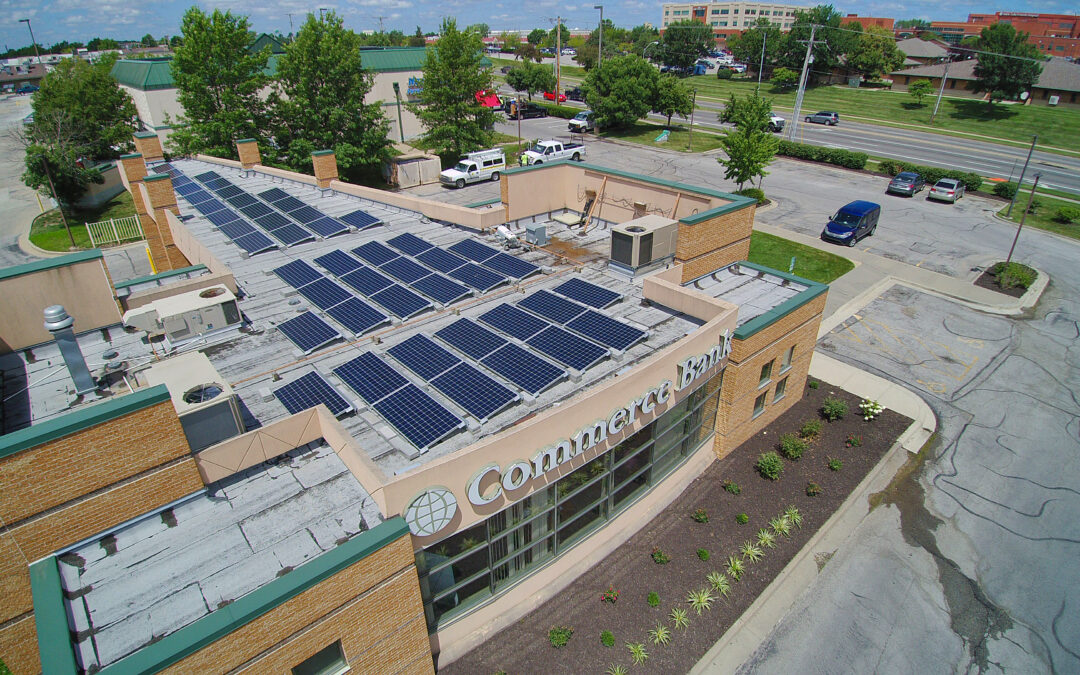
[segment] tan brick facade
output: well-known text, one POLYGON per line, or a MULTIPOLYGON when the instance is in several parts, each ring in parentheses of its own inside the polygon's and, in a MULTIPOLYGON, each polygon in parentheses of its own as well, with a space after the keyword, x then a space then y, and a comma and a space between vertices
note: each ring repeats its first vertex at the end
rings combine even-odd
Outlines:
POLYGON ((159 137, 154 132, 141 132, 134 135, 135 150, 148 162, 160 161, 164 159, 164 155, 162 145, 159 137))
POLYGON ((752 231, 756 206, 751 206, 722 214, 693 224, 679 223, 675 262, 684 264, 684 275, 691 279, 739 260, 746 260, 749 248, 749 238, 752 231), (717 253, 726 250, 731 257, 722 256, 717 253), (705 261, 697 259, 708 256, 705 261))
POLYGON ((167 174, 157 174, 143 181, 152 215, 152 223, 146 223, 144 233, 158 272, 189 266, 191 264, 175 244, 165 213, 169 211, 176 215, 180 213, 171 179, 167 174))
POLYGON ((138 153, 120 156, 120 169, 132 196, 136 214, 141 215, 147 214, 148 210, 138 186, 148 174, 143 156, 138 153))
POLYGON ((721 268, 725 267, 733 262, 747 259, 749 255, 750 242, 749 238, 739 240, 724 247, 697 257, 690 261, 685 262, 676 260, 682 264, 682 283, 688 282, 721 268))
POLYGON ((253 139, 236 140, 236 147, 238 155, 242 168, 248 169, 261 164, 261 154, 258 147, 257 141, 253 139))
POLYGON ((41 668, 38 655, 36 626, 34 618, 32 613, 15 621, 0 629, 0 657, 8 668, 16 675, 40 672, 41 668))
POLYGON ((336 156, 332 151, 324 150, 312 153, 313 166, 314 172, 318 187, 323 188, 329 188, 331 181, 338 179, 338 170, 336 160, 336 156))

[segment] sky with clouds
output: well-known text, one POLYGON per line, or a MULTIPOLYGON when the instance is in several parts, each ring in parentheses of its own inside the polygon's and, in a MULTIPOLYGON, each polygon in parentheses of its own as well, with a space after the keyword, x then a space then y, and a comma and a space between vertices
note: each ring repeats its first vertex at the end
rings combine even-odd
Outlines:
MULTIPOLYGON (((300 26, 308 12, 317 13, 321 6, 339 12, 348 27, 358 31, 373 29, 401 30, 410 35, 418 25, 425 31, 436 31, 443 17, 456 17, 459 26, 486 22, 493 30, 550 28, 559 14, 570 28, 589 28, 597 23, 599 12, 593 8, 597 0, 573 5, 561 0, 349 0, 316 4, 299 0, 212 0, 198 4, 205 10, 220 9, 248 15, 255 32, 290 32, 290 13, 294 26, 300 26)), ((97 36, 136 40, 149 33, 158 38, 178 33, 183 12, 193 4, 188 0, 161 0, 154 2, 122 2, 118 0, 0 0, 4 19, 0 23, 0 45, 4 50, 31 44, 26 25, 18 22, 22 18, 30 18, 37 43, 48 45, 62 40, 85 41, 97 36)), ((1077 13, 1076 0, 1011 0, 1007 8, 965 0, 957 0, 942 6, 937 0, 908 0, 899 11, 896 3, 877 0, 859 0, 833 3, 841 12, 870 16, 956 21, 964 21, 969 13, 991 13, 997 11, 1077 13)), ((662 3, 637 0, 598 0, 604 4, 604 15, 620 26, 630 27, 647 22, 660 25, 662 3)))

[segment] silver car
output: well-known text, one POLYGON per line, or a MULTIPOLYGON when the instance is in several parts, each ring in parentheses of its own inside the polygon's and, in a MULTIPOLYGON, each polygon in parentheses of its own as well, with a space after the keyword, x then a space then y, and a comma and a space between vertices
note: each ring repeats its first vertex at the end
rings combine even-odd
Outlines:
POLYGON ((951 178, 942 178, 931 189, 926 198, 954 203, 959 199, 963 197, 965 192, 965 186, 961 181, 951 178))

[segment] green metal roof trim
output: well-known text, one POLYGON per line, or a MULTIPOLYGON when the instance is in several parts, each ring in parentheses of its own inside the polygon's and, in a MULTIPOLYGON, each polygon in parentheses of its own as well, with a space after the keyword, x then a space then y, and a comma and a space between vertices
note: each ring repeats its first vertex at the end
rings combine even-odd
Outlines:
POLYGON ((63 602, 63 592, 56 557, 50 556, 30 564, 29 569, 37 635, 42 672, 51 674, 74 675, 78 672, 70 635, 66 612, 63 602))
POLYGON ((326 149, 324 150, 314 151, 310 154, 313 156, 324 156, 329 155, 334 153, 334 151, 330 149, 326 149))
POLYGON ((114 284, 114 288, 118 289, 125 288, 150 282, 209 269, 205 265, 201 264, 195 265, 163 272, 156 274, 139 277, 114 284))
POLYGON ((97 425, 170 399, 170 395, 166 386, 162 384, 135 391, 124 395, 114 396, 102 402, 77 408, 66 414, 23 429, 0 436, 0 458, 19 452, 97 425))
POLYGON ((171 59, 156 59, 150 60, 128 59, 121 59, 116 62, 111 71, 111 76, 120 84, 144 91, 170 89, 175 87, 171 69, 171 59))
POLYGON ((136 132, 133 137, 140 138, 151 138, 156 136, 156 134, 152 132, 148 131, 141 132, 136 132))
MULTIPOLYGON (((102 669, 98 675, 122 675, 160 671, 222 638, 360 560, 376 552, 410 531, 403 518, 399 516, 386 521, 372 529, 362 533, 229 604, 122 659, 102 669)), ((66 614, 64 618, 64 643, 71 644, 67 633, 66 614)), ((43 672, 75 675, 75 671, 54 671, 47 668, 43 672)), ((56 594, 50 593, 49 599, 62 602, 58 587, 56 594)), ((45 643, 40 642, 42 634, 39 628, 39 644, 44 652, 45 643)), ((54 581, 59 586, 58 572, 54 581)))
POLYGON ((736 328, 733 335, 735 339, 745 340, 828 290, 828 285, 810 280, 754 263, 746 261, 739 261, 738 266, 751 268, 793 282, 808 286, 806 290, 736 328))
POLYGON ((127 154, 120 155, 120 159, 129 159, 140 158, 142 157, 141 153, 131 153, 127 154))
POLYGON ((248 138, 244 139, 240 139, 234 142, 238 144, 257 143, 257 140, 253 138, 248 138))
POLYGON ((0 280, 11 278, 50 269, 72 265, 91 260, 103 258, 101 249, 91 249, 56 257, 4 268, 0 270, 0 280))
POLYGON ((143 178, 143 182, 146 183, 159 181, 167 179, 171 181, 171 177, 169 174, 161 173, 153 173, 155 174, 150 174, 143 178))
POLYGON ((493 204, 501 202, 501 196, 496 198, 490 199, 465 205, 465 208, 476 208, 493 204))

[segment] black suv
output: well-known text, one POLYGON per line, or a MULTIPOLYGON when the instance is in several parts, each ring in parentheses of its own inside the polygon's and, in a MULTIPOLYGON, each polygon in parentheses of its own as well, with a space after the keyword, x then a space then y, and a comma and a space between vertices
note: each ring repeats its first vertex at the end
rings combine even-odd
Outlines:
POLYGON ((581 87, 575 87, 571 89, 566 89, 564 92, 568 100, 577 101, 583 102, 585 100, 583 91, 581 87))
POLYGON ((507 114, 510 119, 525 119, 546 117, 548 113, 547 109, 533 102, 524 102, 519 105, 515 101, 510 107, 507 114), (513 114, 516 107, 517 109, 517 115, 513 114))

